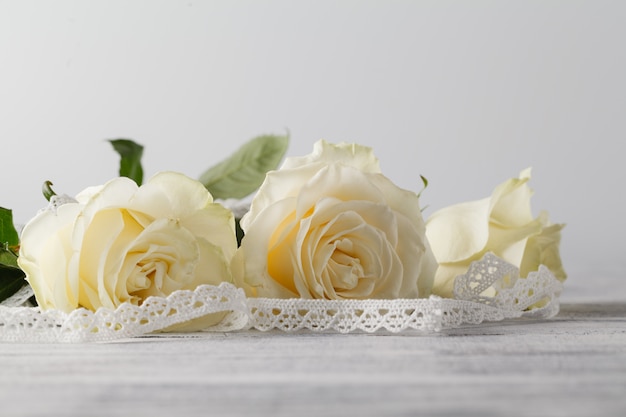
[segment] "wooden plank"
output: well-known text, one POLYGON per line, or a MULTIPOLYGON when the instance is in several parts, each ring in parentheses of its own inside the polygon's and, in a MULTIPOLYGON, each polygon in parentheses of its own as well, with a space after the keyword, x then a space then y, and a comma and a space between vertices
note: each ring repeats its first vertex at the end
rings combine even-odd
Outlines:
POLYGON ((461 328, 434 335, 399 334, 336 334, 257 332, 155 336, 114 343, 66 345, 54 344, 0 344, 0 416, 85 416, 248 415, 455 415, 624 416, 626 408, 626 303, 609 303, 565 304, 556 319, 541 321, 516 321, 461 328))

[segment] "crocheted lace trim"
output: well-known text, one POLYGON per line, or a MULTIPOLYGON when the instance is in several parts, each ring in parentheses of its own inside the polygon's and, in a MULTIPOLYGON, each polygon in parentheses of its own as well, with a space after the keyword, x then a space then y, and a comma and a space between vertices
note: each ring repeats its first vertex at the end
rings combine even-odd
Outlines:
POLYGON ((412 329, 423 332, 435 332, 458 327, 465 324, 479 324, 486 321, 497 321, 521 317, 548 318, 557 314, 559 309, 558 297, 563 286, 544 265, 526 278, 519 278, 518 268, 488 253, 481 261, 473 263, 467 273, 455 278, 455 299, 432 296, 427 299, 363 300, 317 300, 289 299, 285 300, 254 298, 248 300, 253 326, 259 330, 279 329, 286 331, 294 331, 304 329, 319 331, 332 330, 343 333, 356 331, 373 332, 383 329, 394 333, 412 329), (495 294, 491 296, 483 295, 489 290, 495 294))
POLYGON ((428 299, 362 300, 325 300, 246 298, 243 290, 227 283, 217 286, 201 285, 194 291, 177 291, 166 297, 149 297, 140 307, 126 303, 113 310, 101 308, 95 312, 82 309, 67 313, 24 306, 33 292, 27 287, 0 305, 0 341, 13 342, 88 342, 109 341, 141 336, 152 333, 179 329, 179 325, 217 313, 225 315, 220 322, 202 330, 224 332, 249 329, 295 331, 304 329, 312 331, 333 331, 344 333, 357 331, 372 332, 383 330, 395 333, 412 329, 420 333, 436 332, 465 325, 523 317, 548 318, 558 313, 559 305, 558 299, 563 285, 544 267, 524 278, 520 278, 517 268, 488 253, 481 261, 473 263, 467 273, 456 278, 453 299, 432 296, 428 299))

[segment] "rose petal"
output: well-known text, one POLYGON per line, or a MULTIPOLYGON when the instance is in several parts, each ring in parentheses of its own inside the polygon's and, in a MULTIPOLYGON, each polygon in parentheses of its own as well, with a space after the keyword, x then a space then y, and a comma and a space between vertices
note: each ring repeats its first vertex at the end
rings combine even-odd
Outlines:
POLYGON ((78 307, 78 275, 68 273, 68 267, 72 254, 72 248, 65 243, 71 237, 74 220, 80 211, 80 206, 76 204, 66 204, 59 207, 56 212, 48 211, 43 211, 30 221, 23 229, 21 235, 21 244, 18 260, 18 264, 25 274, 27 280, 33 289, 41 308, 57 308, 63 311, 68 312, 78 307), (50 230, 56 230, 54 234, 49 233, 50 230))

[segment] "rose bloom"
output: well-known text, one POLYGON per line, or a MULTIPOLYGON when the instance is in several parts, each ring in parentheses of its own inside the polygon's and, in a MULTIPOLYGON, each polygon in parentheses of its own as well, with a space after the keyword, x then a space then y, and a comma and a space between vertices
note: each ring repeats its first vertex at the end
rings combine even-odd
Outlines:
POLYGON ((200 284, 218 284, 223 281, 232 281, 229 264, 236 248, 233 214, 220 205, 212 202, 212 197, 201 183, 178 173, 164 172, 156 175, 140 188, 129 178, 116 178, 101 186, 87 188, 76 197, 77 202, 64 204, 55 211, 50 210, 42 211, 26 225, 22 232, 20 251, 18 261, 35 293, 37 301, 42 309, 56 308, 68 312, 80 307, 94 311, 100 307, 114 308, 125 302, 138 305, 149 296, 166 296, 177 290, 193 290, 200 284))
POLYGON ((544 264, 560 281, 564 281, 566 277, 559 252, 562 224, 549 224, 547 212, 541 212, 538 217, 533 218, 530 205, 532 191, 527 183, 530 178, 530 168, 520 174, 519 178, 513 178, 497 186, 489 198, 450 206, 433 213, 427 220, 426 234, 439 265, 434 282, 433 293, 443 297, 453 297, 454 278, 467 271, 471 262, 481 259, 488 251, 520 268, 520 276, 525 277, 531 272, 538 270, 539 264, 544 264))
POLYGON ((250 210, 242 219, 241 223, 245 236, 233 260, 232 266, 235 283, 244 288, 250 296, 277 298, 336 299, 397 298, 412 298, 429 295, 436 266, 435 260, 425 238, 425 227, 416 193, 401 189, 380 173, 379 163, 370 148, 353 144, 331 144, 320 140, 315 144, 313 153, 307 156, 287 158, 281 169, 269 173, 252 202, 250 210))

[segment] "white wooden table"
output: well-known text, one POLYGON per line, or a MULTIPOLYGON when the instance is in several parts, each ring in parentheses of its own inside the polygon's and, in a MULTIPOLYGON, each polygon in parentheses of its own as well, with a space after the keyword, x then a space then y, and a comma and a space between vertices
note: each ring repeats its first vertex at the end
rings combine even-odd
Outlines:
POLYGON ((617 291, 604 291, 601 284, 595 294, 573 287, 573 292, 563 294, 561 313, 555 319, 544 321, 516 321, 461 328, 433 335, 400 334, 318 334, 309 332, 296 334, 249 332, 142 338, 117 343, 64 345, 0 344, 0 416, 207 416, 212 415, 257 416, 339 415, 344 416, 502 416, 626 416, 626 287, 616 275, 597 282, 617 286, 617 291))

